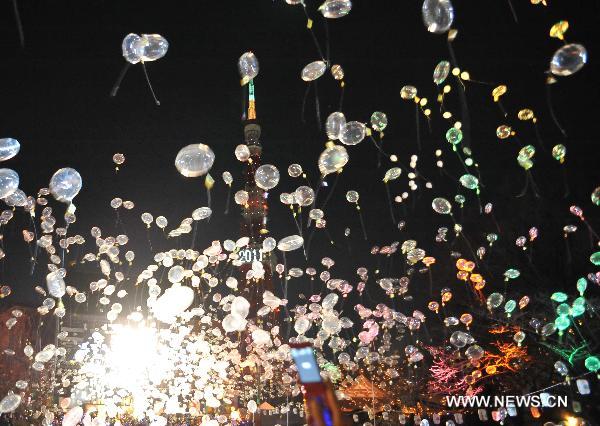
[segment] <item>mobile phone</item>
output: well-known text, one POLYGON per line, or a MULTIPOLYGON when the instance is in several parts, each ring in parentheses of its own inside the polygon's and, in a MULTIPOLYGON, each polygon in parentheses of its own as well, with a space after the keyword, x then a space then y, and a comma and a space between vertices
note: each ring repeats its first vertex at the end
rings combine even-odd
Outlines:
POLYGON ((322 383, 322 379, 320 374, 320 370, 318 366, 314 352, 311 346, 306 344, 291 345, 291 355, 296 365, 301 384, 307 384, 322 383))

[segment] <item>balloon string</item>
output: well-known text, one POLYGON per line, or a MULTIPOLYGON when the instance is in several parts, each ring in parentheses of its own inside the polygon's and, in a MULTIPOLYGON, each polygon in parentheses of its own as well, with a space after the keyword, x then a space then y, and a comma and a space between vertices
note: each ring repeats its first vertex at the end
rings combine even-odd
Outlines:
MULTIPOLYGON (((461 106, 462 124, 462 128, 464 137, 463 139, 464 143, 468 148, 470 145, 470 116, 466 96, 466 89, 464 84, 458 76, 457 78, 462 87, 462 90, 459 90, 459 99, 461 106)), ((453 67, 458 67, 458 63, 456 57, 452 44, 452 41, 448 40, 447 43, 449 54, 451 58, 451 62, 453 67)))
POLYGON ((303 124, 306 123, 305 115, 306 105, 306 104, 310 89, 311 85, 307 85, 303 99, 301 109, 301 121, 303 124))
MULTIPOLYGON (((314 33, 312 29, 312 25, 307 25, 307 27, 311 35, 313 42, 314 43, 318 53, 319 57, 325 62, 325 58, 322 51, 315 34, 314 33)), ((310 17, 306 8, 306 6, 302 0, 302 2, 303 10, 307 19, 307 22, 311 22, 312 24, 312 20, 310 17)))
POLYGON ((567 198, 570 194, 570 187, 569 185, 567 172, 565 167, 563 165, 562 171, 563 183, 564 189, 564 193, 563 198, 567 198))
POLYGON ((363 217, 362 212, 358 204, 356 205, 356 209, 357 209, 360 222, 361 228, 365 242, 368 239, 365 225, 363 217))
POLYGON ((513 16, 514 21, 518 24, 518 19, 516 11, 513 4, 511 0, 507 0, 512 14, 513 16))
POLYGON ((536 137, 538 144, 544 153, 545 152, 547 151, 544 143, 541 137, 541 136, 537 123, 534 123, 534 129, 536 137))
POLYGON ((383 138, 380 137, 379 140, 379 144, 381 149, 377 151, 377 168, 381 168, 382 160, 382 152, 384 152, 383 149, 383 138))
POLYGON ((561 133, 565 138, 567 137, 567 133, 566 132, 559 122, 554 109, 552 99, 551 89, 551 85, 550 84, 546 84, 546 100, 548 109, 552 119, 555 125, 561 133))
POLYGON ((417 148, 420 153, 421 150, 421 142, 420 123, 419 108, 418 104, 415 104, 415 114, 416 132, 417 148))
POLYGON ((339 106, 338 111, 342 111, 344 97, 345 91, 345 84, 342 82, 340 85, 340 93, 339 106))
POLYGON ((508 116, 508 114, 503 104, 499 99, 497 102, 496 102, 500 111, 504 118, 508 116))
POLYGON ((38 236, 37 227, 34 219, 34 215, 32 214, 31 213, 30 217, 34 233, 35 242, 34 245, 30 275, 34 275, 35 267, 37 263, 38 249, 38 243, 37 245, 38 236))
POLYGON ((198 227, 198 221, 195 221, 194 224, 192 236, 190 249, 194 251, 196 238, 198 227))
POLYGON ((246 121, 247 119, 247 107, 246 103, 247 97, 247 89, 248 85, 242 85, 241 90, 242 90, 241 99, 241 103, 242 113, 241 117, 242 121, 246 121))
POLYGON ((324 210, 326 206, 330 200, 333 194, 340 176, 342 172, 338 172, 334 180, 333 184, 325 201, 321 207, 321 210, 324 210))
POLYGON ((311 83, 314 84, 315 98, 315 104, 316 118, 317 124, 319 131, 322 129, 321 119, 320 104, 318 92, 317 80, 311 83))
POLYGON ((226 205, 224 213, 225 214, 227 215, 229 213, 231 194, 231 187, 232 186, 228 185, 228 192, 227 194, 226 205))
POLYGON ((157 98, 150 81, 148 73, 144 62, 143 61, 141 62, 144 74, 151 93, 156 105, 159 106, 160 106, 160 102, 157 98))
POLYGON ((207 206, 210 210, 211 206, 211 192, 210 188, 207 187, 206 189, 207 197, 207 206))
POLYGON ((329 64, 330 62, 330 34, 329 30, 328 19, 324 17, 326 16, 321 15, 323 20, 325 32, 325 43, 326 59, 326 63, 329 64))
POLYGON ((121 71, 117 79, 110 92, 110 97, 115 97, 117 94, 121 84, 127 72, 131 65, 131 63, 127 62, 126 62, 121 71))
MULTIPOLYGON (((298 225, 299 225, 298 229, 300 237, 304 238, 304 236, 302 226, 302 210, 303 209, 299 208, 298 213, 298 225)), ((306 247, 303 242, 303 252, 306 259, 307 259, 307 251, 306 247)))
POLYGON ((24 32, 19 10, 18 7, 17 0, 12 0, 14 13, 19 37, 21 47, 23 48, 25 47, 25 43, 24 32))
POLYGON ((396 221, 394 213, 393 208, 390 191, 388 183, 384 183, 386 190, 387 198, 389 209, 391 219, 393 224, 396 225, 396 221))

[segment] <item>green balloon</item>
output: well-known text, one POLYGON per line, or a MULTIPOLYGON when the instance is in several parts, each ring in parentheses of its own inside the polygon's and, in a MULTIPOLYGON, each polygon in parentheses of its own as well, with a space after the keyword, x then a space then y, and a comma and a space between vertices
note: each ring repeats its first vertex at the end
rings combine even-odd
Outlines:
POLYGON ((576 317, 580 316, 585 313, 585 305, 577 304, 578 305, 573 305, 571 309, 571 315, 572 317, 576 317))
POLYGON ((598 187, 592 192, 591 197, 591 199, 594 204, 598 206, 600 206, 600 187, 598 187))
POLYGON ((566 148, 563 144, 558 144, 553 147, 552 151, 552 155, 555 160, 563 162, 566 154, 566 148))
POLYGON ((511 269, 513 268, 509 269, 504 272, 504 276, 505 276, 507 280, 510 279, 514 279, 519 277, 520 275, 520 271, 515 269, 511 269))
POLYGON ((535 147, 532 145, 528 145, 520 149, 517 159, 518 163, 522 167, 526 170, 530 169, 533 165, 532 157, 535 155, 535 147))
POLYGON ((466 188, 471 189, 473 190, 478 188, 478 184, 479 184, 478 178, 470 174, 463 174, 465 175, 461 176, 459 180, 462 185, 466 188))
POLYGON ((585 361, 585 366, 589 371, 593 372, 597 372, 600 368, 600 360, 598 357, 594 356, 589 356, 585 361))
POLYGON ((458 144, 462 141, 463 135, 461 130, 454 127, 451 127, 446 133, 446 137, 447 141, 453 145, 457 145, 458 144))
POLYGON ((558 315, 563 316, 568 316, 570 313, 570 307, 569 305, 565 303, 561 303, 561 304, 557 306, 556 311, 558 315))
POLYGON ((581 296, 582 296, 587 288, 587 282, 586 278, 582 277, 577 280, 577 282, 576 286, 581 296))
POLYGON ((593 253, 590 257, 590 261, 596 266, 600 266, 600 251, 593 253))
POLYGON ((556 292, 551 295, 551 299, 556 302, 561 303, 566 301, 568 297, 567 294, 566 294, 562 292, 556 292))
POLYGON ((512 300, 507 301, 504 308, 505 312, 511 314, 509 313, 513 312, 516 307, 516 301, 512 300))
POLYGON ((570 321, 568 317, 562 315, 556 318, 554 323, 556 327, 559 331, 563 331, 568 328, 569 328, 570 324, 570 321))

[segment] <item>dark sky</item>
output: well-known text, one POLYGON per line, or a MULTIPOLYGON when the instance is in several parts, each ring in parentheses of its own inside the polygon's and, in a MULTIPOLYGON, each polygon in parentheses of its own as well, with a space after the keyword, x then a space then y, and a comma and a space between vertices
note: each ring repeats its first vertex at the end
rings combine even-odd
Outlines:
MULTIPOLYGON (((300 115, 306 84, 298 77, 303 66, 318 58, 301 9, 279 0, 227 1, 42 1, 18 0, 25 33, 25 49, 20 48, 11 2, 0 3, 0 40, 3 56, 0 62, 0 137, 14 137, 22 143, 18 157, 1 165, 19 171, 22 189, 30 194, 47 185, 51 174, 60 167, 73 166, 82 174, 85 187, 76 199, 78 220, 73 229, 87 237, 92 224, 104 227, 106 235, 120 233, 108 202, 116 196, 136 202, 135 211, 121 213, 132 237, 138 238, 129 249, 141 250, 146 238, 138 218, 143 211, 166 216, 173 225, 207 202, 201 179, 183 179, 172 164, 179 148, 198 141, 212 146, 217 159, 211 173, 217 181, 214 194, 215 217, 202 229, 198 245, 239 235, 235 208, 227 219, 222 215, 226 191, 220 177, 225 169, 234 173, 234 190, 241 188, 241 165, 234 159, 233 148, 243 140, 240 122, 240 91, 236 62, 243 51, 252 50, 260 60, 261 71, 256 83, 259 119, 263 127, 264 162, 277 164, 283 175, 289 163, 300 162, 316 182, 316 161, 326 139, 316 126, 313 94, 308 98, 305 124, 300 115), (153 105, 140 65, 130 68, 116 99, 108 94, 124 63, 119 46, 124 36, 129 33, 160 33, 171 43, 167 56, 146 66, 162 106, 153 105), (111 158, 115 152, 124 153, 128 159, 117 176, 111 158)), ((534 288, 572 286, 576 276, 588 270, 589 244, 584 230, 573 242, 576 274, 566 272, 561 227, 577 220, 567 212, 571 202, 580 204, 593 224, 599 220, 589 195, 600 182, 597 155, 598 71, 595 46, 600 35, 600 6, 596 0, 549 1, 549 7, 535 6, 524 0, 513 0, 519 22, 515 24, 507 0, 468 1, 454 0, 459 35, 454 45, 460 67, 468 70, 474 79, 508 84, 509 92, 502 101, 513 117, 520 108, 534 109, 546 147, 565 142, 569 151, 564 168, 539 149, 533 173, 544 197, 539 201, 529 195, 516 199, 526 177, 516 162, 519 141, 498 141, 494 129, 504 122, 490 96, 491 86, 468 85, 467 96, 472 125, 470 143, 480 167, 485 186, 481 199, 494 202, 505 240, 499 254, 490 260, 500 273, 507 265, 525 261, 512 242, 534 225, 542 229, 536 266, 541 275, 523 283, 534 288), (566 39, 583 43, 589 49, 589 62, 580 72, 552 87, 555 110, 569 135, 565 141, 551 122, 545 99, 544 73, 559 41, 548 37, 549 27, 562 18, 572 24, 566 39), (571 196, 563 200, 562 170, 566 167, 571 196)), ((384 149, 396 153, 405 164, 416 151, 414 106, 399 99, 400 87, 411 83, 433 102, 437 93, 430 76, 438 61, 449 58, 445 37, 427 33, 421 20, 420 1, 356 0, 350 16, 329 23, 331 60, 344 66, 347 84, 343 111, 349 119, 366 122, 374 110, 384 111, 390 119, 384 149)), ((368 140, 350 150, 351 161, 341 176, 326 210, 329 229, 338 246, 330 249, 323 233, 316 235, 312 265, 325 253, 336 259, 350 280, 357 265, 375 266, 364 250, 370 245, 415 238, 429 251, 438 226, 452 223, 431 213, 430 203, 433 196, 453 197, 459 187, 435 169, 433 151, 442 146, 449 171, 459 177, 461 169, 443 137, 449 125, 436 115, 430 133, 421 119, 423 143, 418 169, 433 182, 435 190, 422 192, 413 209, 396 209, 396 217, 409 223, 402 234, 390 222, 382 179, 388 163, 377 169, 377 153, 368 140), (343 199, 347 189, 359 190, 370 237, 369 245, 360 242, 357 213, 343 199), (347 225, 353 228, 353 250, 349 252, 342 232, 347 225)), ((20 236, 28 220, 20 211, 4 231, 6 257, 3 261, 1 284, 10 284, 15 294, 0 304, 36 303, 31 287, 42 282, 43 275, 28 276, 27 249, 20 236)), ((300 183, 285 177, 271 196, 271 229, 276 239, 295 232, 289 211, 277 201, 280 192, 293 190, 300 183)), ((493 228, 489 218, 479 219, 476 199, 462 190, 470 198, 463 219, 474 245, 480 246, 493 228)), ((318 82, 322 117, 337 108, 337 84, 327 75, 318 82)), ((323 23, 315 1, 307 0, 318 38, 324 43, 323 23)), ((516 127, 523 143, 534 143, 534 133, 529 126, 516 127)), ((406 190, 406 177, 391 187, 393 195, 406 190)), ((456 98, 449 103, 457 116, 461 116, 456 98)), ((59 217, 65 207, 54 203, 59 217)), ((87 282, 71 283, 85 290, 87 282)), ((37 272, 45 268, 42 258, 37 272)))

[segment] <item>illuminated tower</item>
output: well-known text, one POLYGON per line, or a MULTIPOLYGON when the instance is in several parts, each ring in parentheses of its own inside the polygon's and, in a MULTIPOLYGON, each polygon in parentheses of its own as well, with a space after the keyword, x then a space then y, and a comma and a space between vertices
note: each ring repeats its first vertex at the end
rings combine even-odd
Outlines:
POLYGON ((241 230, 241 237, 248 237, 250 241, 247 248, 239 252, 239 258, 243 263, 240 268, 241 274, 241 289, 244 295, 249 301, 251 306, 250 317, 254 316, 258 308, 262 303, 262 295, 265 290, 273 291, 272 275, 270 254, 263 254, 261 250, 263 241, 269 233, 267 226, 267 193, 255 184, 255 171, 261 164, 262 146, 260 142, 261 128, 256 119, 256 106, 253 79, 248 84, 248 107, 244 114, 243 120, 244 128, 244 140, 250 151, 250 157, 246 164, 246 168, 244 172, 245 182, 245 190, 248 194, 248 202, 242 207, 241 230), (265 275, 260 279, 248 278, 248 273, 252 266, 252 261, 258 261, 262 263, 265 275))

